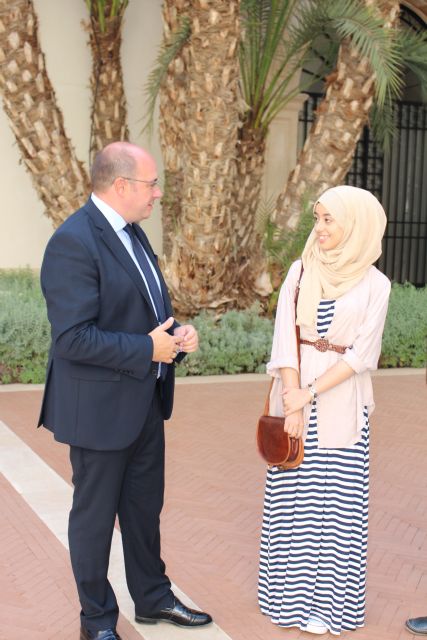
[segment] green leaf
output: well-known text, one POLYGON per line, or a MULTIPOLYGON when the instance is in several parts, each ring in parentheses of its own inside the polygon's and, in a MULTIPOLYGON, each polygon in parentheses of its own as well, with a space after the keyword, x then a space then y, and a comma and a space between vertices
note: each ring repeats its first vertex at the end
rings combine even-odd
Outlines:
POLYGON ((145 124, 141 132, 147 131, 151 134, 153 126, 154 113, 156 102, 160 88, 167 75, 167 71, 169 66, 177 56, 185 44, 189 39, 191 31, 191 26, 189 16, 182 16, 178 29, 175 33, 172 34, 170 42, 166 45, 164 44, 160 49, 156 60, 156 64, 149 76, 145 87, 145 91, 147 95, 147 106, 145 118, 145 124))
POLYGON ((112 0, 109 11, 107 11, 107 0, 86 0, 86 4, 91 17, 98 25, 101 32, 105 34, 106 28, 106 22, 109 18, 113 18, 119 15, 120 13, 123 14, 130 0, 112 0))
MULTIPOLYGON (((44 381, 50 338, 50 328, 38 278, 30 269, 9 271, 0 269, 0 382, 4 384, 12 382, 29 382, 40 383, 44 381)), ((192 319, 199 333, 200 347, 198 351, 189 355, 176 368, 177 376, 256 372, 265 371, 265 364, 270 358, 273 324, 271 319, 262 315, 260 307, 254 305, 251 309, 244 311, 231 311, 225 314, 219 320, 205 312, 192 319)), ((427 288, 417 289, 411 285, 394 285, 391 292, 389 310, 384 331, 381 366, 404 366, 425 367, 425 350, 427 334, 427 288)), ((311 208, 307 210, 298 231, 294 236, 276 236, 272 225, 268 230, 274 251, 289 262, 298 257, 312 224, 311 208)))
MULTIPOLYGON (((390 135, 391 118, 386 113, 393 101, 400 96, 403 85, 403 73, 405 64, 420 76, 426 77, 427 53, 425 47, 426 34, 414 34, 402 29, 384 29, 383 20, 374 7, 369 7, 357 0, 337 0, 333 3, 328 0, 308 0, 302 4, 285 0, 241 0, 242 37, 240 48, 241 83, 243 95, 248 108, 245 118, 252 127, 266 130, 277 113, 298 93, 297 80, 299 71, 312 60, 319 42, 327 45, 324 58, 320 60, 315 75, 320 79, 335 64, 339 44, 348 39, 361 57, 366 57, 375 77, 376 104, 379 110, 384 109, 383 136, 390 135)), ((300 91, 308 88, 310 82, 305 77, 299 87, 300 91)), ((427 79, 422 86, 427 88, 427 79)))

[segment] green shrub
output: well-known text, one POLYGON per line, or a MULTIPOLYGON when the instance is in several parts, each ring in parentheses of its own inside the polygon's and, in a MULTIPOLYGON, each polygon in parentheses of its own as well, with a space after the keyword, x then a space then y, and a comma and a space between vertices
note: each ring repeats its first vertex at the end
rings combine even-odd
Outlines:
MULTIPOLYGON (((0 271, 0 383, 27 382, 39 383, 44 381, 50 335, 50 329, 37 275, 29 270, 14 271, 0 271)), ((269 360, 274 321, 261 315, 259 307, 255 306, 246 311, 230 311, 216 322, 212 315, 203 313, 191 320, 199 332, 200 348, 196 353, 188 355, 176 370, 178 376, 228 374, 265 371, 265 363, 269 360)), ((389 310, 385 328, 380 367, 425 367, 427 328, 427 288, 417 289, 410 285, 396 285, 392 287, 389 310)))
POLYGON ((189 354, 176 369, 177 376, 198 375, 233 374, 251 372, 265 372, 265 364, 270 356, 272 337, 272 321, 259 315, 260 311, 258 306, 254 305, 251 309, 244 311, 229 311, 216 323, 213 317, 207 314, 203 313, 191 321, 199 332, 200 349, 193 354, 189 354))
POLYGON ((380 363, 380 367, 424 367, 426 362, 427 322, 427 287, 419 289, 407 283, 403 285, 393 284, 391 293, 388 313, 385 326, 380 363))
POLYGON ((40 289, 38 278, 32 271, 28 270, 0 271, 0 382, 5 383, 11 382, 40 383, 44 381, 48 349, 50 341, 50 328, 47 318, 44 301, 40 289))

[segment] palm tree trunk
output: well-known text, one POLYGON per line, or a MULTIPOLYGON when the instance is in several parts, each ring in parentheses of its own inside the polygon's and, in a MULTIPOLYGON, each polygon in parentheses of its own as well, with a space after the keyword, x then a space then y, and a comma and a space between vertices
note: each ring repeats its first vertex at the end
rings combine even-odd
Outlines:
POLYGON ((233 252, 234 245, 232 215, 236 171, 235 164, 235 151, 239 121, 238 100, 238 86, 239 66, 237 52, 239 29, 239 0, 192 0, 192 31, 187 68, 189 93, 186 110, 187 118, 187 130, 184 138, 183 187, 182 209, 170 259, 166 265, 166 275, 173 294, 175 307, 180 314, 193 315, 203 308, 219 309, 237 305, 236 268, 233 252))
MULTIPOLYGON (((168 68, 167 78, 160 88, 159 95, 159 131, 164 167, 164 195, 162 201, 163 254, 168 259, 171 253, 173 240, 181 214, 182 188, 183 184, 182 165, 186 117, 186 108, 188 97, 187 72, 189 45, 186 44, 168 68)), ((164 42, 166 46, 171 42, 172 36, 178 32, 183 18, 190 16, 191 6, 191 0, 165 0, 163 7, 164 42)))
POLYGON ((104 10, 104 28, 102 28, 96 3, 92 3, 90 22, 88 28, 90 36, 90 45, 92 53, 92 71, 90 82, 92 93, 91 126, 91 134, 90 147, 91 157, 109 143, 120 140, 128 140, 127 113, 120 53, 123 16, 127 5, 123 2, 119 7, 117 15, 110 17, 112 0, 108 1, 104 10))
POLYGON ((239 131, 236 159, 237 174, 236 179, 236 198, 233 216, 234 237, 236 244, 236 255, 238 286, 240 291, 239 300, 239 306, 245 307, 251 304, 257 296, 264 297, 271 293, 271 285, 267 270, 267 264, 262 245, 261 231, 257 219, 257 213, 261 198, 262 182, 265 164, 266 141, 264 130, 252 128, 246 121, 242 126, 239 131))
MULTIPOLYGON (((295 167, 277 201, 273 219, 279 227, 293 229, 297 226, 301 212, 303 199, 313 201, 327 189, 342 183, 351 165, 355 149, 364 127, 367 123, 375 92, 375 75, 365 59, 361 59, 349 41, 345 41, 340 48, 336 70, 327 78, 325 96, 317 110, 315 119, 295 167)), ((399 3, 395 0, 387 0, 377 6, 384 19, 384 28, 391 28, 397 23, 399 16, 399 3)))
POLYGON ((30 173, 35 188, 45 207, 45 212, 56 227, 84 202, 89 190, 89 180, 83 165, 78 160, 70 141, 65 133, 62 113, 57 104, 55 94, 46 71, 44 56, 39 44, 37 19, 31 0, 0 0, 0 85, 5 111, 8 117, 25 165, 30 173))

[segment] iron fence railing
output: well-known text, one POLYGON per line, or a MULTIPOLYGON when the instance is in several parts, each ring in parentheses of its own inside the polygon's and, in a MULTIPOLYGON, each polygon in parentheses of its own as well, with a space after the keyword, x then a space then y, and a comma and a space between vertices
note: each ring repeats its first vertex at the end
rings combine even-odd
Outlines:
MULTIPOLYGON (((377 265, 391 280, 399 282, 409 281, 417 286, 424 286, 427 281, 427 103, 400 102, 395 105, 395 118, 397 133, 388 152, 384 153, 380 145, 376 143, 369 128, 365 127, 356 149, 351 168, 346 177, 345 183, 367 189, 374 193, 382 203, 387 213, 388 222, 383 244, 383 252, 377 265)), ((299 116, 298 145, 302 148, 315 114, 318 103, 322 98, 322 94, 308 94, 299 116)))

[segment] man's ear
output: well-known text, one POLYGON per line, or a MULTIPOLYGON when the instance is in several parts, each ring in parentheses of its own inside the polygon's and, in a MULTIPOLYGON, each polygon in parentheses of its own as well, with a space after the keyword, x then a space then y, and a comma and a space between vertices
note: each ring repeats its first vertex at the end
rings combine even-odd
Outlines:
POLYGON ((125 191, 126 185, 126 181, 125 179, 121 177, 117 177, 114 181, 112 186, 113 186, 115 192, 119 197, 123 197, 125 191))

